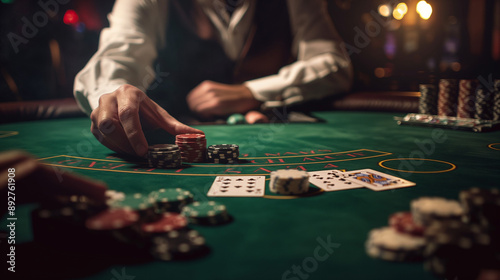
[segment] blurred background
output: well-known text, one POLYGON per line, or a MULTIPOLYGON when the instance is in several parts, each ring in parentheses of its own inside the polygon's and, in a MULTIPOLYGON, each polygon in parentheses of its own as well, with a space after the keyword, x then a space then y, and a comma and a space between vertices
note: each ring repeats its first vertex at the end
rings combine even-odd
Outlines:
MULTIPOLYGON (((441 78, 458 78, 499 77, 500 71, 500 0, 410 0, 404 1, 382 0, 328 0, 328 8, 337 29, 344 40, 355 69, 354 91, 418 91, 418 83, 429 82, 441 78)), ((83 67, 96 50, 101 29, 108 26, 107 14, 111 11, 114 1, 110 0, 0 0, 0 102, 40 100, 71 97, 74 77, 83 67)))

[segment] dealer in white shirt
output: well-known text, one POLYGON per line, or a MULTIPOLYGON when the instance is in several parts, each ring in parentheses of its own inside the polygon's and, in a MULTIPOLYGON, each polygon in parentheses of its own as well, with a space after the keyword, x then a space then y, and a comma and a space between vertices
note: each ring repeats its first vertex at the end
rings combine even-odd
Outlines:
POLYGON ((202 132, 179 122, 165 110, 186 110, 203 117, 225 116, 234 113, 244 113, 263 105, 269 107, 284 106, 317 99, 347 91, 352 83, 352 67, 348 56, 329 16, 325 1, 316 0, 117 0, 109 17, 110 26, 102 31, 98 50, 75 79, 74 94, 80 106, 92 119, 91 131, 101 143, 116 152, 140 156, 144 156, 147 151, 147 142, 142 128, 161 128, 172 134, 202 132))

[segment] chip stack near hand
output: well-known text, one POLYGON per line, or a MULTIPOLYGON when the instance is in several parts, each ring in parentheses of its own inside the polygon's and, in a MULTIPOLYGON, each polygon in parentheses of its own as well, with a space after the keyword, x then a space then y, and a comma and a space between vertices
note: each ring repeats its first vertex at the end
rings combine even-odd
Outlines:
POLYGON ((183 162, 192 163, 200 163, 205 161, 206 147, 207 144, 205 134, 180 134, 176 136, 176 145, 178 145, 180 149, 181 158, 183 162))
POLYGON ((286 195, 290 195, 301 194, 306 193, 309 189, 309 177, 307 172, 305 171, 293 169, 283 169, 281 170, 272 171, 270 175, 271 176, 269 186, 270 192, 286 195))
POLYGON ((178 146, 173 144, 159 144, 153 145, 148 147, 148 152, 147 157, 149 166, 153 168, 178 168, 182 166, 181 157, 181 152, 178 146))
POLYGON ((221 144, 217 145, 212 145, 208 146, 207 151, 207 160, 210 162, 222 164, 229 164, 238 163, 239 155, 239 146, 235 144, 221 144))

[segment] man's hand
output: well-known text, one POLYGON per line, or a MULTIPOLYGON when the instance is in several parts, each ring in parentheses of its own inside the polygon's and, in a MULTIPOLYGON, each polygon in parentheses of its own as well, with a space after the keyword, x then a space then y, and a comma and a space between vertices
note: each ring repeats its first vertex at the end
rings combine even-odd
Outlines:
POLYGON ((243 85, 230 85, 222 84, 211 81, 204 81, 190 92, 187 97, 187 103, 192 111, 203 117, 222 116, 228 115, 234 113, 244 113, 259 106, 261 103, 253 97, 253 95, 247 87, 243 85))
POLYGON ((115 152, 139 156, 143 157, 147 152, 148 144, 143 132, 143 125, 153 128, 160 128, 174 135, 186 133, 198 133, 205 134, 201 131, 190 127, 178 121, 152 100, 143 92, 134 86, 125 84, 112 93, 102 95, 99 100, 99 106, 93 110, 90 117, 92 121, 91 130, 95 137, 104 145, 115 152))
MULTIPOLYGON (((0 198, 4 199, 7 195, 9 189, 8 185, 9 171, 13 169, 15 184, 16 204, 42 201, 56 195, 84 195, 104 204, 107 187, 104 183, 91 180, 54 167, 43 165, 31 156, 21 151, 0 152, 0 198)), ((0 216, 7 209, 3 206, 0 210, 0 216)))

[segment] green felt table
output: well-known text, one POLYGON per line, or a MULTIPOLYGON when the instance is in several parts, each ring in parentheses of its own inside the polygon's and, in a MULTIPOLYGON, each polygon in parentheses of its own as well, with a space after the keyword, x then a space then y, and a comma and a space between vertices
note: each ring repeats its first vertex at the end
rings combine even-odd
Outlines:
MULTIPOLYGON (((285 168, 296 168, 311 171, 330 169, 352 170, 369 168, 402 177, 416 183, 415 187, 376 192, 368 189, 358 189, 323 193, 306 197, 283 199, 266 191, 264 198, 209 198, 226 205, 234 221, 227 225, 211 227, 192 226, 206 237, 212 253, 198 260, 179 262, 116 263, 111 265, 93 266, 82 261, 69 264, 63 269, 55 259, 52 267, 36 270, 37 275, 50 274, 93 279, 187 279, 435 279, 432 275, 425 271, 421 263, 394 263, 371 259, 365 254, 364 245, 368 232, 374 228, 386 226, 388 217, 391 213, 408 210, 410 201, 421 196, 439 196, 456 199, 459 191, 473 186, 486 187, 498 186, 497 182, 500 163, 500 132, 479 133, 418 127, 398 126, 390 113, 356 112, 318 112, 314 114, 327 122, 302 124, 281 123, 226 126, 222 125, 196 126, 206 132, 208 144, 233 143, 240 145, 241 158, 246 160, 238 165, 194 164, 178 170, 151 169, 136 162, 124 161, 97 142, 89 131, 90 120, 82 118, 8 124, 0 126, 0 150, 21 149, 34 154, 45 164, 56 166, 106 182, 110 188, 128 193, 148 193, 159 188, 181 187, 192 191, 198 201, 207 200, 206 194, 216 175, 268 175, 270 171, 285 168), (323 248, 326 242, 335 243, 328 249, 323 248)), ((27 205, 17 209, 18 223, 16 237, 20 246, 33 240, 28 213, 35 206, 27 205)), ((20 271, 29 269, 20 256, 16 267, 20 271)), ((1 227, 5 230, 6 221, 4 216, 1 227)), ((94 262, 99 262, 99 255, 97 251, 94 262)), ((30 254, 28 249, 17 254, 30 254)))

